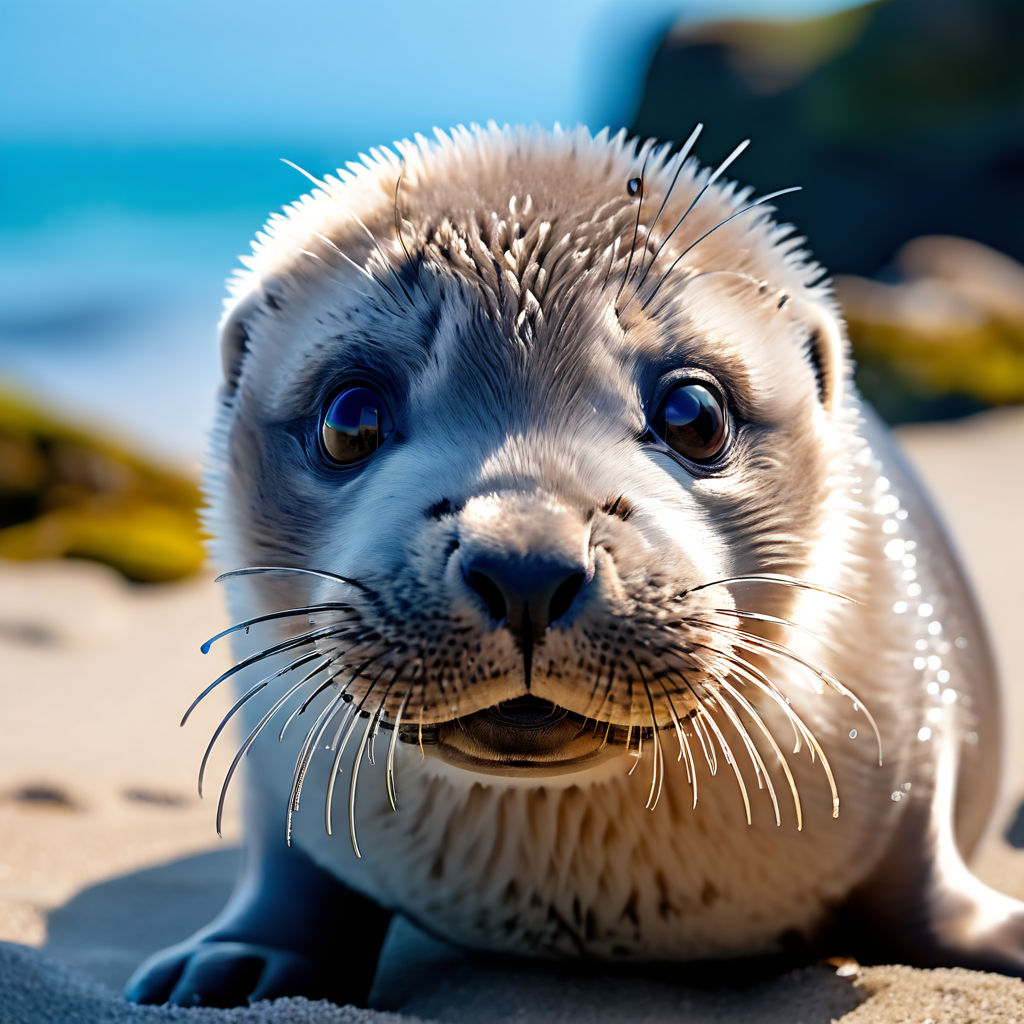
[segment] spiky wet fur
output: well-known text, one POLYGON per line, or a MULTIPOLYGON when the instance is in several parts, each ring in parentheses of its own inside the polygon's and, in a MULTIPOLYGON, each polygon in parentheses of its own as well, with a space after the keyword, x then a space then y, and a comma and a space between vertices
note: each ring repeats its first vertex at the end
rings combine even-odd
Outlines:
POLYGON ((338 604, 234 634, 239 659, 308 630, 283 656, 317 655, 262 687, 259 680, 286 663, 268 656, 237 673, 249 698, 237 710, 251 739, 249 798, 311 856, 350 885, 459 942, 517 952, 677 958, 768 952, 816 935, 881 862, 908 802, 931 799, 939 742, 965 747, 959 773, 977 795, 958 806, 958 839, 965 852, 975 845, 993 804, 997 737, 983 640, 937 527, 853 389, 844 336, 822 272, 752 196, 666 148, 598 135, 487 128, 401 144, 340 172, 267 224, 233 289, 223 328, 225 385, 207 481, 215 555, 222 566, 283 566, 322 572, 260 572, 232 579, 230 604, 239 619, 313 605, 338 604), (455 543, 554 545, 568 538, 593 553, 595 581, 570 623, 549 630, 533 664, 530 692, 628 736, 599 767, 546 780, 475 774, 392 738, 398 713, 410 729, 458 718, 524 693, 523 655, 460 582, 455 543), (729 396, 734 435, 728 461, 708 475, 685 466, 644 432, 664 379, 681 371, 711 374, 729 396), (397 437, 357 471, 326 468, 314 443, 320 409, 347 378, 377 381, 394 398, 397 437), (931 656, 939 659, 958 704, 934 699, 931 656), (899 600, 933 609, 922 617, 893 612, 899 600), (983 653, 979 663, 952 644, 956 637, 983 653), (913 547, 929 553, 907 577, 913 547))

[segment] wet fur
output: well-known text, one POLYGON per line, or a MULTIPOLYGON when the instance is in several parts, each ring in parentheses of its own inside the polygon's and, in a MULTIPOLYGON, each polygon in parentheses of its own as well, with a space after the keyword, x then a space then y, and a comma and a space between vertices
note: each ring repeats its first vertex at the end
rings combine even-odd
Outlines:
MULTIPOLYGON (((256 573, 231 580, 231 608, 240 619, 313 604, 343 604, 234 634, 239 659, 304 629, 320 633, 288 654, 323 657, 252 744, 245 827, 256 851, 291 840, 326 876, 467 946, 533 954, 686 959, 816 948, 840 924, 846 936, 885 935, 895 956, 1021 971, 1024 922, 1019 906, 982 888, 963 866, 991 816, 999 774, 998 696, 988 648, 967 587, 926 500, 853 386, 847 344, 821 270, 750 195, 669 150, 615 136, 490 129, 404 143, 326 180, 267 227, 237 280, 223 326, 225 385, 208 480, 216 558, 223 566, 294 566, 355 578, 359 587, 304 573, 256 573), (549 630, 535 653, 530 692, 628 735, 617 756, 590 770, 539 781, 468 773, 392 738, 396 719, 428 727, 523 693, 523 655, 507 630, 495 629, 457 573, 460 545, 551 550, 582 544, 595 560, 594 582, 566 625, 549 630), (694 473, 645 434, 646 418, 667 375, 682 370, 711 374, 728 393, 736 430, 728 462, 713 474, 694 473), (320 410, 338 385, 354 375, 380 382, 394 397, 398 437, 356 471, 325 468, 314 445, 320 410), (281 721, 316 693, 283 743, 274 742, 281 721)), ((175 954, 179 962, 217 944, 239 909, 288 884, 287 853, 276 853, 273 870, 252 868, 227 915, 175 954)), ((297 675, 284 675, 239 707, 246 731, 256 728, 297 675)), ((285 663, 265 657, 237 675, 249 686, 285 663)), ((301 955, 314 962, 332 941, 314 925, 301 955)))

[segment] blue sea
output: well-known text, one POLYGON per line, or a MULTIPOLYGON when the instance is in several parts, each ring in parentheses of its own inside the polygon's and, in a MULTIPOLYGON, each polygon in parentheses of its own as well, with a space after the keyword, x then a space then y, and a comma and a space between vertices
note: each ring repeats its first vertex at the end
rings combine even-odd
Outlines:
POLYGON ((95 426, 154 453, 192 460, 202 451, 219 373, 216 331, 227 279, 267 215, 306 190, 307 182, 279 159, 283 156, 322 172, 349 157, 343 143, 333 153, 304 147, 208 146, 127 147, 23 143, 4 146, 0 177, 0 381, 43 399, 56 414, 90 427, 95 426))
POLYGON ((297 0, 286 10, 272 0, 139 4, 121 0, 6 0, 0 28, 0 316, 0 383, 28 391, 66 419, 97 427, 155 453, 194 462, 202 452, 219 371, 215 336, 226 280, 265 217, 306 190, 308 183, 280 160, 286 157, 319 175, 347 162, 367 147, 442 125, 479 121, 614 125, 628 123, 638 100, 648 62, 665 32, 679 21, 734 14, 799 15, 844 5, 849 0, 636 0, 628 6, 608 0, 519 0, 514 6, 455 0, 444 6, 402 1, 374 7, 323 0, 297 0))

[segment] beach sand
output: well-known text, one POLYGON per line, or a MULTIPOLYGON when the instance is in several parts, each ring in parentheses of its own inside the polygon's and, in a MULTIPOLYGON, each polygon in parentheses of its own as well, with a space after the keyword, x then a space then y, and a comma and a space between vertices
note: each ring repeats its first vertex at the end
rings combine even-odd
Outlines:
MULTIPOLYGON (((238 792, 230 802, 225 841, 215 838, 212 803, 197 800, 193 779, 210 729, 230 703, 227 691, 212 696, 199 726, 179 730, 177 721, 193 694, 227 664, 227 647, 204 658, 197 644, 226 622, 217 587, 207 579, 166 586, 132 587, 99 566, 77 563, 0 565, 0 924, 0 947, 0 1024, 148 1021, 345 1022, 420 1018, 444 1022, 499 1021, 785 1022, 866 1024, 1024 1021, 1024 982, 960 969, 929 971, 883 965, 840 977, 832 967, 814 966, 743 986, 695 987, 667 979, 596 973, 471 957, 396 923, 388 943, 371 1001, 392 1015, 292 1000, 232 1011, 191 1011, 123 1005, 117 990, 144 955, 186 936, 216 912, 230 887, 236 857, 238 792)), ((994 833, 976 866, 987 883, 1024 900, 1024 649, 1018 633, 1023 611, 1024 548, 1020 536, 1024 491, 1024 409, 1010 409, 952 424, 917 426, 900 432, 909 454, 935 495, 962 552, 990 623, 1007 685, 1007 792, 994 833)))

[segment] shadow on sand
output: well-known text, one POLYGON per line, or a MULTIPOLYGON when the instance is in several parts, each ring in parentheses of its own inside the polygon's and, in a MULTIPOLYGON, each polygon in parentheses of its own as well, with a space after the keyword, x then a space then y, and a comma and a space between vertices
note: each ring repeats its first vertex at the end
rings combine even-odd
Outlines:
MULTIPOLYGON (((755 1019, 764 1024, 825 1024, 857 1007, 865 995, 826 967, 805 967, 780 974, 768 963, 747 963, 707 968, 612 969, 605 965, 536 962, 467 953, 428 936, 403 920, 398 920, 390 932, 371 999, 376 1007, 455 1024, 524 1019, 539 1024, 585 1021, 627 1020, 649 1023, 685 1020, 691 1024, 725 1024, 755 1019)), ((231 888, 239 851, 230 849, 181 859, 95 884, 50 914, 45 953, 117 991, 139 962, 152 952, 179 941, 207 922, 222 906, 231 888)), ((337 941, 340 970, 344 964, 344 950, 359 941, 358 922, 339 922, 337 941)))

